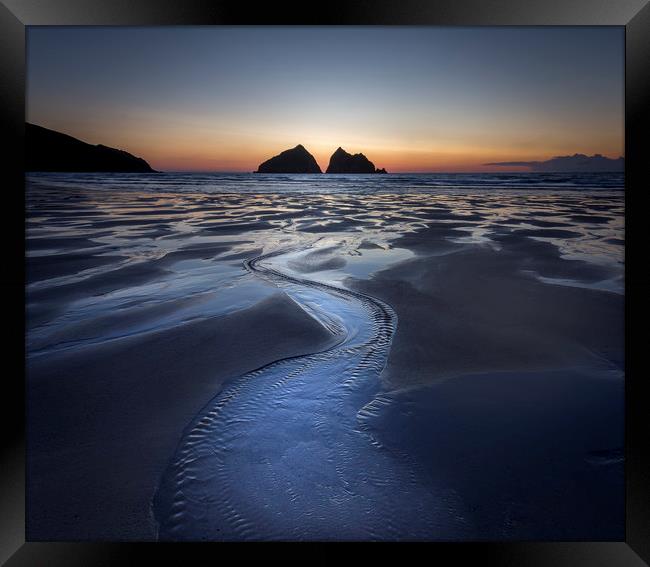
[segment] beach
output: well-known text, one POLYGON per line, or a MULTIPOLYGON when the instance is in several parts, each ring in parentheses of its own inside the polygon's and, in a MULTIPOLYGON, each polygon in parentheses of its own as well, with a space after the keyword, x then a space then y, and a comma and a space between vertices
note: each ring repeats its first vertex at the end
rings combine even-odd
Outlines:
POLYGON ((465 178, 455 185, 446 176, 374 176, 172 175, 38 175, 27 176, 27 531, 29 540, 381 539, 450 540, 621 540, 624 535, 624 195, 610 175, 580 187, 554 177, 465 178))

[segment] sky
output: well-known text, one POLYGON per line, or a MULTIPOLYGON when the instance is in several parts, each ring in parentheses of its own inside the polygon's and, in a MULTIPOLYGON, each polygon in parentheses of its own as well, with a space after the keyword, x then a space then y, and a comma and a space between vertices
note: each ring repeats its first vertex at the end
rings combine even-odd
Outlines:
POLYGON ((487 162, 544 160, 559 155, 600 153, 609 157, 624 156, 624 27, 63 27, 27 27, 27 121, 77 137, 85 141, 120 148, 147 160, 154 169, 165 171, 254 171, 262 161, 298 144, 305 145, 325 171, 331 154, 340 146, 352 153, 363 152, 375 165, 391 172, 450 172, 522 170, 515 167, 485 166, 487 162))

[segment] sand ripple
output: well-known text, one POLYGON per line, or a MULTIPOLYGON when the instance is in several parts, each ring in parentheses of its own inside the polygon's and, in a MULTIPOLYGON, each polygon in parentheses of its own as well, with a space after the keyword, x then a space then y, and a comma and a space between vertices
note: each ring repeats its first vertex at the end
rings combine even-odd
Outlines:
POLYGON ((273 253, 245 262, 252 272, 284 289, 297 302, 341 337, 338 344, 324 352, 279 361, 239 378, 221 392, 188 427, 156 498, 156 514, 160 524, 159 538, 163 540, 242 539, 391 539, 441 537, 451 528, 457 536, 461 521, 453 494, 432 488, 418 478, 417 468, 407 457, 385 449, 372 435, 365 423, 382 408, 378 378, 386 362, 397 320, 391 307, 379 300, 357 292, 285 274, 267 261, 281 255, 273 253))

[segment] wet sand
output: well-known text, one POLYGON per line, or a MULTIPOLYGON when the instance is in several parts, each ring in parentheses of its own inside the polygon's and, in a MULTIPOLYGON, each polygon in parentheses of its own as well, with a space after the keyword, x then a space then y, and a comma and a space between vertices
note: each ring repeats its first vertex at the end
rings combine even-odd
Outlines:
POLYGON ((467 374, 422 388, 389 392, 376 398, 375 406, 380 409, 367 420, 368 425, 389 451, 417 456, 416 468, 424 482, 446 487, 462 497, 465 507, 461 513, 467 539, 490 541, 527 541, 541 538, 556 541, 621 540, 624 536, 624 486, 622 437, 624 417, 624 393, 620 374, 606 369, 597 371, 589 367, 554 370, 467 374))
POLYGON ((489 245, 456 244, 446 241, 450 231, 426 229, 395 242, 394 246, 407 246, 417 253, 416 257, 380 272, 368 280, 353 281, 354 287, 385 300, 396 309, 400 322, 383 378, 393 387, 422 384, 466 373, 544 369, 585 365, 610 365, 622 371, 624 350, 623 308, 625 300, 621 294, 569 285, 552 285, 541 282, 534 274, 555 278, 577 278, 575 282, 585 285, 611 277, 611 270, 581 261, 561 259, 556 247, 549 243, 532 241, 526 237, 495 234, 491 237, 500 247, 496 249, 489 245))
MULTIPOLYGON (((283 358, 328 351, 339 339, 318 315, 327 305, 307 305, 297 295, 246 271, 243 260, 276 250, 287 251, 268 263, 288 275, 360 292, 389 304, 398 316, 385 367, 377 379, 378 392, 362 413, 362 422, 383 447, 406 453, 415 475, 431 494, 453 494, 454 507, 444 530, 430 532, 430 539, 545 539, 621 539, 623 532, 623 223, 622 194, 466 193, 433 195, 214 195, 47 188, 41 184, 28 190, 27 388, 28 408, 28 538, 35 540, 149 540, 158 538, 158 521, 151 506, 185 429, 224 386, 255 369, 283 358)), ((398 539, 416 537, 406 529, 398 539)))
POLYGON ((151 508, 155 489, 185 426, 226 381, 278 359, 322 350, 332 343, 332 337, 284 295, 275 294, 251 307, 231 314, 186 324, 175 328, 38 357, 29 362, 27 372, 31 379, 28 391, 29 479, 29 537, 34 539, 65 540, 117 540, 156 539, 157 531, 151 508))

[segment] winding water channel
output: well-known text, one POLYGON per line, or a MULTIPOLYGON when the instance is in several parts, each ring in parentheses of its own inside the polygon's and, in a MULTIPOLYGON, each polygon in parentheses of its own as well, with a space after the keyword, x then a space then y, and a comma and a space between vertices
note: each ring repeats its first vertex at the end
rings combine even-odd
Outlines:
POLYGON ((386 362, 398 318, 390 306, 376 298, 340 287, 287 274, 282 269, 282 255, 291 251, 283 250, 244 261, 248 270, 284 290, 293 300, 337 336, 339 341, 323 352, 277 361, 238 378, 220 392, 188 427, 162 483, 155 502, 160 539, 188 540, 215 539, 356 539, 424 537, 441 528, 440 519, 449 526, 450 496, 437 493, 420 481, 416 465, 405 456, 382 446, 366 423, 382 405, 379 377, 386 362))

